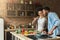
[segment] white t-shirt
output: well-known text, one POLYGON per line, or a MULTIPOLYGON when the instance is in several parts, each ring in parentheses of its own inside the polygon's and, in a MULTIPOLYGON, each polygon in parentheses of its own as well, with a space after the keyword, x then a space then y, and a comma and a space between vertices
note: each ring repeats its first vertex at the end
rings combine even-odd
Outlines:
POLYGON ((38 21, 38 31, 40 32, 44 29, 45 21, 46 23, 46 18, 44 16, 43 18, 39 18, 38 21))

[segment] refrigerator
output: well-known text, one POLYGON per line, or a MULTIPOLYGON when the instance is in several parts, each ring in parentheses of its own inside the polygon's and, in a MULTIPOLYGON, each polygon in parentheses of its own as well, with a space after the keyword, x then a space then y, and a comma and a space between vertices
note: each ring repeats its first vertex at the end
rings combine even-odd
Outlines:
POLYGON ((0 18, 0 40, 4 40, 4 19, 2 18, 0 18))

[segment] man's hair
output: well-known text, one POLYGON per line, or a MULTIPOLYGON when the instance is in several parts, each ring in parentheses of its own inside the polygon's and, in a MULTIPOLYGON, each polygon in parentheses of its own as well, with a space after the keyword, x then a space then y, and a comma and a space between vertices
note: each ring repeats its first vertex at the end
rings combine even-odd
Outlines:
POLYGON ((51 11, 49 10, 51 9, 47 6, 42 8, 45 10, 51 11))

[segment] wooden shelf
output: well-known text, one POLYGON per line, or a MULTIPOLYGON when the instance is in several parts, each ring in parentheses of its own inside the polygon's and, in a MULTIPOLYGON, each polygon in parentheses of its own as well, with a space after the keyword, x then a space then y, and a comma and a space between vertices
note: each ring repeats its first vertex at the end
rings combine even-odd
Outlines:
POLYGON ((14 18, 18 17, 19 19, 20 17, 31 18, 35 16, 6 16, 9 18, 13 17, 14 18))
MULTIPOLYGON (((35 13, 36 5, 32 3, 32 4, 30 4, 28 3, 28 4, 25 4, 25 0, 23 0, 24 1, 24 4, 19 3, 20 2, 20 0, 18 0, 16 3, 10 3, 11 2, 7 3, 7 11, 15 11, 16 15, 15 16, 13 15, 13 16, 11 16, 13 13, 10 16, 8 14, 10 14, 10 12, 7 12, 7 17, 33 17, 36 16, 36 12, 35 13), (24 12, 24 15, 22 16, 19 15, 22 14, 22 12, 24 12), (33 13, 30 13, 30 12, 33 12, 33 13), (21 12, 19 13, 19 11, 21 12), (31 14, 33 14, 32 16, 31 14), (29 13, 28 13, 29 10, 29 13), (19 2, 18 1, 19 1, 19 2), (29 15, 28 15, 29 14, 29 15), (16 16, 17 15, 17 16, 16 16)), ((28 2, 31 1, 30 0, 28 2)), ((15 2, 15 1, 12 1, 15 2)), ((33 1, 33 0, 32 1, 33 1)))

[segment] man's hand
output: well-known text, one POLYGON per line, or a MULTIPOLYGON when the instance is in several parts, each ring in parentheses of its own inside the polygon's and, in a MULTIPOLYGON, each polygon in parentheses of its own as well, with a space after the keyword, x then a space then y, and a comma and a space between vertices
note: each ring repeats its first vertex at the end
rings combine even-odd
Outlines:
POLYGON ((50 35, 52 35, 54 30, 55 30, 57 26, 53 26, 53 28, 47 33, 50 35))
POLYGON ((48 34, 51 35, 54 33, 51 31, 49 31, 48 34))

